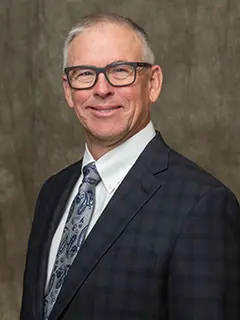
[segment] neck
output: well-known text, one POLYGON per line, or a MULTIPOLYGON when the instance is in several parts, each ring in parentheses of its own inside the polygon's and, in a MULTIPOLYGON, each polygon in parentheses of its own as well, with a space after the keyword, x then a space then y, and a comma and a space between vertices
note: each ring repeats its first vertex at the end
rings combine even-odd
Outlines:
POLYGON ((145 127, 146 127, 150 120, 149 118, 148 121, 147 121, 140 126, 139 126, 134 130, 130 132, 126 135, 119 136, 114 138, 110 138, 109 136, 109 139, 93 136, 89 131, 85 131, 85 136, 87 145, 90 152, 92 156, 96 161, 108 152, 115 148, 127 140, 140 131, 145 127))
POLYGON ((110 141, 104 141, 94 138, 96 139, 93 139, 89 138, 86 134, 86 141, 88 148, 89 151, 94 159, 97 160, 110 151, 115 148, 126 140, 126 139, 121 140, 116 142, 110 141))

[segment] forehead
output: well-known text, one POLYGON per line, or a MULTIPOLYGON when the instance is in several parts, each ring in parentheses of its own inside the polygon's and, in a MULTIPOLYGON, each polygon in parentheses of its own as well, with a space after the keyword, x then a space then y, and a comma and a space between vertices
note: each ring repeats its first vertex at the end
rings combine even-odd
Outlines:
POLYGON ((68 57, 68 65, 95 65, 100 67, 116 61, 142 61, 142 53, 143 49, 141 40, 136 33, 132 30, 128 26, 110 23, 100 23, 89 28, 74 38, 69 48, 68 57))

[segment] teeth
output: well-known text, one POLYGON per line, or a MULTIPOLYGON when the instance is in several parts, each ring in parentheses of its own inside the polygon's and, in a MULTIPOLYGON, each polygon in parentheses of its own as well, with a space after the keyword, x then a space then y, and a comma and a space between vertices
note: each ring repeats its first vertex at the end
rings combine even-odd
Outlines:
POLYGON ((98 111, 102 112, 108 112, 112 110, 115 110, 117 108, 111 108, 107 109, 103 110, 105 109, 101 110, 98 111))

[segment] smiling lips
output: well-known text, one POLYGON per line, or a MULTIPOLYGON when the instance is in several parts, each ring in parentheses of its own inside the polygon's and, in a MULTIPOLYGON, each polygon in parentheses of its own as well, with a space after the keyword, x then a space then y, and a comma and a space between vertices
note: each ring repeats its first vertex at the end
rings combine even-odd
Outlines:
POLYGON ((89 108, 95 112, 98 113, 105 114, 109 114, 118 109, 122 107, 120 106, 93 106, 95 107, 91 106, 89 108))

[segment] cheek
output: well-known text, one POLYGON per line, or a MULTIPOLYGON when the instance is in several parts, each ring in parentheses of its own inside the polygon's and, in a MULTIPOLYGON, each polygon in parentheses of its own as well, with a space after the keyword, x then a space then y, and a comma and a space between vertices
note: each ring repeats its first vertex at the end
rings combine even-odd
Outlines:
POLYGON ((122 96, 122 97, 125 101, 130 112, 141 112, 141 110, 147 108, 149 103, 149 95, 148 91, 146 87, 136 86, 134 87, 129 87, 127 91, 126 89, 124 93, 122 96))
POLYGON ((139 103, 140 97, 140 91, 138 87, 134 86, 130 87, 124 87, 120 89, 123 89, 119 91, 118 94, 123 103, 124 106, 128 108, 126 109, 132 108, 137 104, 139 103))
POLYGON ((72 93, 72 98, 74 106, 74 107, 76 110, 77 111, 81 111, 86 104, 90 97, 90 93, 87 91, 76 91, 72 93))

